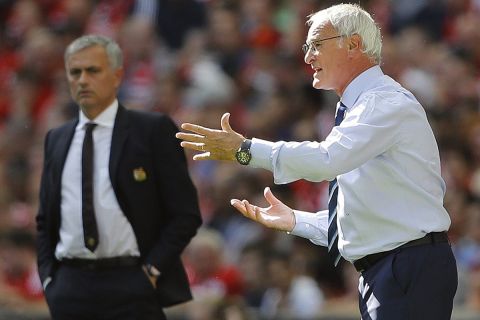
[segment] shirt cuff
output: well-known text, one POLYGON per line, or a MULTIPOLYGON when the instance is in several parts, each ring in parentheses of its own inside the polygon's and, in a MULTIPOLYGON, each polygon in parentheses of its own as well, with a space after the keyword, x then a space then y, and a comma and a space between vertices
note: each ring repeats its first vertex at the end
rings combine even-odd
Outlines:
POLYGON ((159 277, 161 274, 161 272, 154 266, 150 264, 147 264, 146 267, 147 273, 151 276, 155 277, 159 277))
POLYGON ((252 156, 251 163, 250 161, 250 166, 258 168, 262 168, 273 172, 273 167, 271 159, 272 149, 273 151, 274 142, 272 142, 256 138, 252 138, 252 144, 250 149, 252 156))
POLYGON ((321 222, 323 218, 328 218, 328 210, 324 210, 316 213, 307 212, 298 210, 293 210, 295 218, 296 223, 293 229, 289 234, 302 237, 308 239, 312 242, 318 245, 327 246, 327 233, 326 229, 322 228, 321 222))

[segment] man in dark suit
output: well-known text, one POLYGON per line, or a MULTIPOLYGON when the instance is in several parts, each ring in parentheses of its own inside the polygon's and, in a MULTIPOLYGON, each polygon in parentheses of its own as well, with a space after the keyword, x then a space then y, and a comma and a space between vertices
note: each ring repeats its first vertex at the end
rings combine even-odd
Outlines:
POLYGON ((38 268, 53 319, 166 319, 162 308, 191 299, 191 293, 180 255, 201 224, 196 191, 189 176, 185 156, 175 137, 177 128, 168 116, 128 110, 121 105, 116 98, 123 74, 121 50, 115 42, 103 36, 88 35, 78 38, 67 47, 65 54, 65 65, 72 98, 80 107, 79 118, 49 132, 46 137, 44 164, 40 193, 40 206, 37 218, 38 234, 38 268))

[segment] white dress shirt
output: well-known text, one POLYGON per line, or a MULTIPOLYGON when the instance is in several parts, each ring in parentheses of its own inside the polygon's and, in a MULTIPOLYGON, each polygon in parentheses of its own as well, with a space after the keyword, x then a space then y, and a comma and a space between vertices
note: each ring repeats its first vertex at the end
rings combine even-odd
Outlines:
POLYGON ((92 121, 98 125, 93 129, 94 151, 94 169, 93 182, 95 214, 99 233, 99 244, 94 252, 89 251, 84 245, 82 217, 82 205, 81 188, 82 174, 81 165, 83 141, 85 133, 85 124, 90 121, 80 110, 79 120, 66 160, 62 175, 61 196, 61 216, 60 239, 55 252, 57 259, 68 258, 83 258, 90 259, 121 256, 140 256, 135 236, 131 225, 121 210, 112 186, 109 174, 109 161, 113 129, 119 101, 115 100, 112 104, 92 121))
MULTIPOLYGON (((254 138, 251 148, 252 156, 251 165, 273 171, 275 183, 282 184, 301 179, 317 182, 337 178, 339 187, 337 209, 339 240, 339 251, 346 260, 354 261, 366 255, 393 249, 407 242, 422 237, 429 232, 449 230, 450 218, 443 205, 445 184, 440 174, 440 162, 437 144, 423 108, 412 94, 391 78, 383 73, 379 66, 374 66, 361 74, 348 85, 340 100, 349 108, 341 125, 334 128, 323 142, 270 142, 254 138)), ((294 210, 297 225, 290 233, 310 239, 315 244, 327 246, 328 210, 312 213, 294 210)))

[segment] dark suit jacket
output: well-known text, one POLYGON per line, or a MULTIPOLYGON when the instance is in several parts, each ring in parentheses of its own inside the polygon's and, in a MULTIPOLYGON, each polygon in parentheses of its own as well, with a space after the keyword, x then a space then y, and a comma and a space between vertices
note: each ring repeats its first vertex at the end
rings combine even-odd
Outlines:
MULTIPOLYGON (((157 267, 161 272, 157 285, 157 296, 162 306, 168 306, 192 299, 185 271, 180 259, 180 254, 195 234, 201 223, 196 191, 189 176, 185 155, 174 134, 179 131, 170 118, 164 115, 147 113, 129 110, 119 105, 112 136, 111 151, 109 169, 112 185, 121 208, 132 226, 137 240, 143 263, 149 263, 157 267), (143 182, 134 178, 134 170, 140 168, 146 172, 146 178, 143 182)), ((38 241, 38 269, 42 282, 50 275, 53 279, 58 262, 53 254, 59 240, 61 182, 63 168, 78 119, 48 132, 45 142, 44 163, 40 192, 40 205, 37 217, 38 241)))

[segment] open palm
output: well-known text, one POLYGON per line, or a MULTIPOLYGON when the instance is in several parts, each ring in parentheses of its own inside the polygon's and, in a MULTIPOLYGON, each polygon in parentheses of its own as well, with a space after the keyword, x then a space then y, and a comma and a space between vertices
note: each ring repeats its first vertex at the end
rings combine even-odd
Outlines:
POLYGON ((263 208, 251 204, 246 200, 231 199, 231 204, 246 217, 263 225, 269 228, 284 231, 292 231, 295 225, 295 220, 292 209, 276 198, 268 187, 264 191, 265 198, 270 205, 270 206, 263 208))

